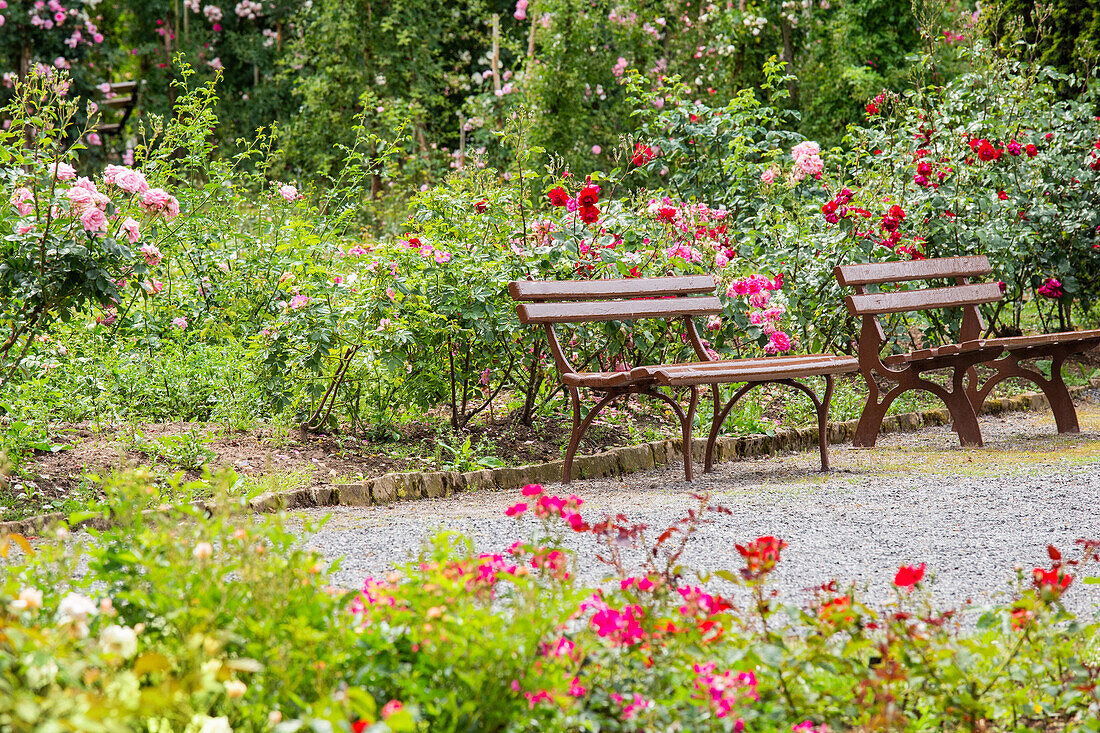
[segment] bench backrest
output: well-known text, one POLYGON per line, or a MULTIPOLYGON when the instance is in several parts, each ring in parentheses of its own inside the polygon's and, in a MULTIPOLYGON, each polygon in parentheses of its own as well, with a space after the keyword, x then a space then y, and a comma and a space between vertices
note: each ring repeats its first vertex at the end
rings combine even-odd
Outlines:
POLYGON ((514 300, 523 301, 517 308, 519 319, 523 324, 572 323, 617 320, 631 320, 717 314, 723 310, 720 300, 714 296, 715 282, 712 276, 676 276, 668 277, 586 281, 514 281, 509 284, 509 291, 514 300))
POLYGON ((557 324, 609 321, 629 321, 651 318, 684 318, 689 338, 702 359, 706 356, 691 318, 722 313, 722 303, 714 294, 716 284, 714 278, 708 275, 581 281, 512 281, 508 287, 511 297, 519 302, 517 313, 521 324, 544 325, 556 362, 563 373, 575 372, 561 351, 553 326, 557 324))
POLYGON ((850 314, 864 317, 865 330, 868 326, 876 328, 881 341, 886 340, 875 315, 960 307, 964 308, 960 341, 978 339, 983 327, 978 305, 1001 300, 1002 294, 998 283, 969 283, 971 277, 989 275, 992 271, 988 258, 982 255, 897 262, 867 263, 838 266, 834 268, 834 273, 841 286, 851 286, 856 292, 845 299, 850 314), (954 279, 956 284, 951 286, 888 292, 868 292, 865 286, 933 279, 954 279))

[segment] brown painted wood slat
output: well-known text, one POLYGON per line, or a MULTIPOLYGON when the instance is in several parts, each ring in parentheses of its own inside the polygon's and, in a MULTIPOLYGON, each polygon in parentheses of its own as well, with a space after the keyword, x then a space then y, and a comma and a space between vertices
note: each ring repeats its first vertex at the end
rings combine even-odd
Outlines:
POLYGON ((756 382, 786 379, 797 379, 813 376, 856 372, 858 368, 858 360, 854 357, 846 357, 830 355, 819 355, 818 360, 799 361, 786 364, 774 363, 770 365, 740 365, 737 360, 726 362, 724 368, 693 369, 697 364, 683 364, 671 366, 656 373, 658 383, 674 386, 685 386, 721 383, 756 382))
POLYGON ((519 301, 594 300, 620 298, 655 297, 677 295, 713 294, 715 289, 715 279, 708 275, 578 281, 514 281, 509 283, 508 289, 512 298, 519 301))
POLYGON ((983 346, 999 346, 1009 351, 1040 346, 1078 342, 1087 343, 1091 341, 1100 342, 1100 329, 1093 330, 1061 332, 1031 336, 1009 337, 989 339, 981 339, 977 342, 983 346))
POLYGON ((99 103, 100 108, 109 107, 118 108, 127 106, 133 102, 133 96, 118 96, 99 103))
POLYGON ((940 258, 899 262, 865 263, 838 266, 834 267, 834 273, 841 286, 850 286, 928 279, 983 276, 991 273, 992 269, 987 257, 982 255, 940 258))
POLYGON ((968 341, 961 344, 950 344, 938 347, 918 350, 913 352, 887 356, 882 360, 885 365, 905 364, 913 361, 917 361, 969 352, 985 348, 985 344, 980 341, 968 341))
POLYGON ((721 301, 715 296, 683 298, 622 300, 560 303, 522 303, 516 309, 521 323, 528 324, 593 322, 615 320, 635 320, 649 318, 671 318, 692 315, 709 315, 723 312, 721 301))
POLYGON ((928 288, 887 293, 868 293, 847 296, 846 301, 849 312, 854 315, 879 314, 905 312, 972 305, 997 301, 1002 297, 999 285, 995 283, 982 283, 972 285, 952 286, 940 288, 928 288))
POLYGON ((819 361, 825 358, 843 359, 847 357, 826 355, 796 355, 792 356, 754 357, 739 359, 691 362, 637 367, 631 371, 639 376, 656 376, 657 372, 684 367, 699 371, 715 370, 720 371, 727 368, 731 363, 753 368, 776 366, 790 363, 819 361))

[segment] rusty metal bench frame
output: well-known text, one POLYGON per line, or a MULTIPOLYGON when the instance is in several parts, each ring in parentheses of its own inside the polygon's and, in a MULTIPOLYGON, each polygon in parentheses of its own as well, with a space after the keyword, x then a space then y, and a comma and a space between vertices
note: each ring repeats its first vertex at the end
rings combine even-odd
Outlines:
POLYGON ((905 392, 916 389, 932 392, 946 404, 962 446, 981 446, 983 442, 977 419, 986 398, 998 383, 1015 376, 1035 383, 1049 400, 1060 433, 1079 432, 1076 411, 1060 370, 1067 357, 1100 346, 1100 330, 1084 331, 1009 338, 981 338, 985 328, 978 305, 998 301, 1003 296, 997 283, 971 283, 969 279, 988 275, 993 271, 986 256, 966 256, 899 262, 872 263, 837 266, 833 271, 839 283, 856 291, 845 300, 849 313, 863 318, 858 347, 859 367, 870 391, 853 439, 854 446, 874 447, 884 416, 892 401, 905 392), (878 315, 962 307, 963 311, 959 342, 880 358, 881 351, 888 339, 878 319, 878 315), (923 280, 954 280, 955 285, 888 292, 868 292, 868 286, 923 280), (921 377, 922 372, 951 369, 951 390, 921 377), (1020 362, 1037 357, 1052 358, 1050 378, 1020 362), (982 383, 976 367, 989 367, 995 372, 982 383), (896 383, 882 397, 878 380, 896 383))
POLYGON ((668 277, 588 281, 516 281, 509 283, 509 292, 516 301, 519 320, 526 325, 542 325, 561 378, 570 395, 573 419, 571 436, 564 457, 562 483, 571 482, 573 462, 581 439, 600 411, 614 400, 632 394, 645 395, 669 404, 680 422, 686 480, 693 480, 691 429, 699 399, 699 386, 711 386, 714 412, 705 452, 705 471, 712 471, 714 449, 721 425, 736 402, 756 385, 777 383, 797 388, 809 396, 817 412, 822 471, 829 468, 826 428, 834 374, 857 371, 855 358, 825 354, 717 361, 708 356, 692 318, 722 313, 722 304, 714 294, 715 282, 711 276, 668 277), (639 367, 621 372, 578 372, 564 354, 554 325, 606 321, 632 321, 649 318, 683 321, 687 337, 700 361, 639 367), (582 418, 580 394, 582 386, 604 394, 582 418), (825 376, 826 388, 822 398, 798 380, 810 376, 825 376), (686 412, 673 396, 659 389, 687 388, 690 395, 686 412), (744 383, 725 404, 721 402, 720 384, 744 383))

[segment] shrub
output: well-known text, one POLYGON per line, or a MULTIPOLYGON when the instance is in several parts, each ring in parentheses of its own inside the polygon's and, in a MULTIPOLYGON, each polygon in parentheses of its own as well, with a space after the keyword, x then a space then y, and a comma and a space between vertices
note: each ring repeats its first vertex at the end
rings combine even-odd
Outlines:
POLYGON ((1081 540, 1073 557, 1048 547, 1050 565, 1020 573, 1010 600, 986 607, 938 608, 924 564, 903 565, 893 577, 893 598, 873 603, 856 587, 825 581, 800 602, 789 601, 775 578, 788 543, 770 535, 736 545, 744 565, 701 577, 683 564, 682 553, 696 532, 726 510, 701 496, 698 507, 660 533, 623 516, 596 518, 578 496, 554 497, 531 485, 505 513, 518 519, 516 543, 481 553, 461 535, 438 534, 417 559, 351 593, 326 586, 324 561, 301 546, 281 516, 243 517, 223 495, 210 515, 191 507, 143 514, 147 477, 133 475, 112 480, 113 526, 75 543, 62 528, 48 539, 1 538, 0 593, 0 725, 77 727, 86 730, 274 730, 640 730, 791 731, 944 729, 1096 730, 1100 622, 1078 618, 1062 604, 1099 560, 1100 542, 1081 540), (577 583, 577 562, 601 560, 607 573, 598 588, 577 583))

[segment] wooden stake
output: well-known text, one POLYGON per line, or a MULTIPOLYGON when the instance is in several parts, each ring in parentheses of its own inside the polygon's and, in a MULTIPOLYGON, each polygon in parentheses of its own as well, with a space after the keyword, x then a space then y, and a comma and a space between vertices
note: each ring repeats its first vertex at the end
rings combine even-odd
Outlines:
POLYGON ((493 78, 494 92, 500 92, 502 88, 500 74, 500 14, 493 14, 492 19, 492 74, 493 78))

